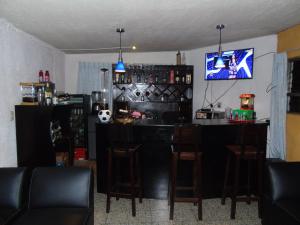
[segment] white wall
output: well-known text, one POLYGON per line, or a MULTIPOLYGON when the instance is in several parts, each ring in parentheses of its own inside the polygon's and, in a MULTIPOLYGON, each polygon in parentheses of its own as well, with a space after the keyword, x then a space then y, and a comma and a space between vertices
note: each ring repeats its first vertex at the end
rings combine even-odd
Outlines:
MULTIPOLYGON (((70 93, 77 93, 77 88, 78 68, 78 64, 80 61, 85 62, 95 62, 112 63, 116 63, 118 57, 118 53, 111 53, 107 54, 72 54, 66 55, 65 71, 66 77, 66 91, 70 93)), ((157 52, 135 53, 123 53, 123 59, 125 63, 134 63, 157 64, 175 64, 176 60, 176 52, 157 52)))
POLYGON ((1 98, 0 113, 0 144, 1 148, 0 153, 0 167, 5 166, 15 166, 17 161, 16 156, 16 143, 14 113, 14 105, 21 103, 21 96, 19 82, 36 82, 38 79, 38 72, 40 69, 45 70, 49 70, 52 82, 55 82, 58 90, 64 90, 65 83, 64 72, 64 63, 65 57, 64 53, 26 33, 16 28, 5 20, 0 18, 0 94, 1 98))
MULTIPOLYGON (((252 93, 256 95, 255 100, 255 110, 259 119, 270 117, 270 93, 266 93, 266 87, 270 84, 272 75, 273 58, 274 54, 269 54, 254 60, 254 72, 253 79, 249 80, 238 80, 236 84, 230 89, 227 94, 218 101, 222 103, 222 111, 227 107, 234 108, 240 108, 240 102, 239 95, 242 93, 252 93)), ((207 93, 207 99, 212 102, 220 96, 235 82, 230 80, 228 81, 204 81, 205 69, 205 53, 218 51, 218 45, 208 47, 196 49, 187 52, 187 59, 189 64, 194 65, 194 82, 193 109, 194 113, 198 109, 202 108, 205 89, 208 82, 209 82, 207 93)), ((222 45, 222 50, 230 50, 254 47, 254 58, 270 52, 276 52, 277 44, 277 35, 270 35, 267 36, 228 43, 222 45)))

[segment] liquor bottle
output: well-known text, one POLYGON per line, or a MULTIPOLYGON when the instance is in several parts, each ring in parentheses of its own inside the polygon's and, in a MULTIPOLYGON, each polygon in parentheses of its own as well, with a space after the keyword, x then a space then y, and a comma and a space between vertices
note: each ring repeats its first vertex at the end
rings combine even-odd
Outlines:
POLYGON ((185 76, 186 75, 182 74, 181 79, 181 83, 184 84, 186 83, 185 76))
POLYGON ((191 74, 187 73, 186 75, 185 82, 186 80, 186 84, 191 84, 192 79, 191 81, 192 77, 191 74))
POLYGON ((182 54, 181 60, 181 64, 184 65, 186 64, 186 59, 184 51, 182 54))
POLYGON ((177 69, 175 79, 176 84, 179 84, 180 80, 179 73, 177 69))
POLYGON ((137 83, 141 83, 141 76, 139 72, 136 77, 137 77, 137 83))
POLYGON ((179 50, 178 51, 176 55, 176 65, 181 65, 181 54, 179 50))
POLYGON ((50 86, 50 84, 51 83, 47 82, 45 88, 45 95, 46 105, 48 105, 48 106, 52 104, 52 90, 50 86))
POLYGON ((158 83, 158 75, 155 75, 155 83, 158 83))
POLYGON ((38 95, 38 104, 40 105, 44 105, 45 96, 44 93, 44 87, 40 87, 42 88, 38 88, 37 97, 38 95))
POLYGON ((43 83, 44 81, 44 75, 42 70, 40 70, 39 73, 39 83, 43 83))
POLYGON ((127 83, 129 84, 133 83, 132 82, 131 74, 128 74, 127 79, 127 83))
POLYGON ((169 82, 170 84, 174 84, 174 70, 170 70, 170 75, 169 82))
POLYGON ((50 82, 50 76, 49 71, 46 71, 45 73, 44 82, 50 82))
POLYGON ((53 93, 52 101, 53 105, 57 105, 58 103, 58 99, 56 89, 54 89, 54 95, 53 93))
POLYGON ((119 83, 120 78, 119 73, 116 73, 115 76, 115 82, 118 83, 119 83))
POLYGON ((121 73, 121 83, 124 84, 124 78, 125 78, 123 73, 122 75, 121 73))

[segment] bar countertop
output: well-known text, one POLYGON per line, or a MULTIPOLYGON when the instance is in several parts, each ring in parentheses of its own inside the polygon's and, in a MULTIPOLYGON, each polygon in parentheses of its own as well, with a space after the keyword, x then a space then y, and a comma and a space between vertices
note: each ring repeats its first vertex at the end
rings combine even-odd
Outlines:
MULTIPOLYGON (((142 126, 157 127, 155 126, 162 127, 173 127, 180 124, 192 124, 196 126, 228 126, 244 124, 252 124, 263 125, 267 125, 270 123, 264 120, 256 120, 252 122, 240 122, 230 121, 227 119, 194 119, 192 122, 188 123, 181 123, 168 121, 160 120, 146 119, 142 119, 144 120, 136 120, 131 123, 131 125, 138 126, 142 126)), ((105 124, 103 125, 117 124, 122 125, 122 123, 117 123, 113 122, 107 123, 100 123, 98 119, 95 124, 105 124)))

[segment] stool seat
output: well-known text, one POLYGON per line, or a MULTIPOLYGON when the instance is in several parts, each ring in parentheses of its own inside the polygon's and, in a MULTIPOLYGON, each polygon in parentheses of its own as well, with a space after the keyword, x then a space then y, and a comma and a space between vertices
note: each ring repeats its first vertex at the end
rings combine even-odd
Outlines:
POLYGON ((257 148, 253 146, 249 145, 244 146, 244 148, 243 152, 240 145, 226 145, 226 148, 232 153, 236 155, 242 156, 245 159, 251 159, 251 158, 255 159, 258 153, 259 154, 264 154, 264 152, 261 152, 257 153, 257 148))

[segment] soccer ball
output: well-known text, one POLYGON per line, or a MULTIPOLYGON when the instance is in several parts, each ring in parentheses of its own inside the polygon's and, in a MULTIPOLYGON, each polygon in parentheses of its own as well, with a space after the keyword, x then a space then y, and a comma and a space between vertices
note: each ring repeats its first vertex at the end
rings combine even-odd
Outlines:
POLYGON ((100 110, 98 114, 98 117, 101 123, 107 123, 109 122, 111 117, 111 114, 110 110, 100 110))

